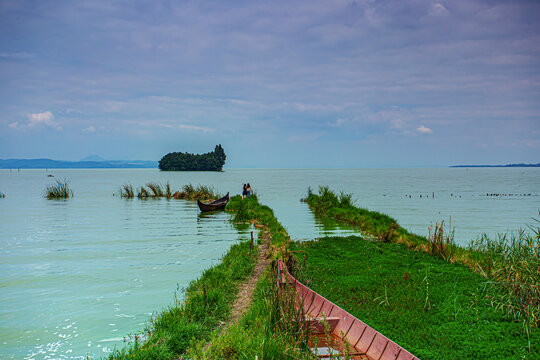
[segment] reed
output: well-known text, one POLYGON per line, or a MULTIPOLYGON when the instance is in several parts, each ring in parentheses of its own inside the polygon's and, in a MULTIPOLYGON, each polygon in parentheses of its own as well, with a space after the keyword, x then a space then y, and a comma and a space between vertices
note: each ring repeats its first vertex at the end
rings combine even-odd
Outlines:
POLYGON ((484 254, 484 261, 479 262, 478 266, 481 272, 491 280, 487 283, 498 290, 497 294, 491 298, 493 306, 499 309, 503 309, 507 314, 515 319, 523 322, 524 326, 530 328, 537 327, 540 323, 540 226, 529 226, 532 233, 528 233, 523 230, 510 234, 500 234, 495 238, 490 238, 485 234, 471 242, 470 247, 484 254))
POLYGON ((160 197, 164 197, 164 191, 159 183, 150 182, 146 184, 146 185, 150 191, 151 192, 149 196, 158 198, 160 197))
POLYGON ((213 187, 204 185, 200 185, 195 186, 192 184, 187 184, 183 186, 181 191, 176 192, 171 196, 177 199, 182 199, 195 200, 199 199, 206 200, 213 200, 219 198, 219 196, 213 187))
POLYGON ((148 191, 145 187, 141 186, 139 189, 137 196, 140 199, 146 199, 150 197, 150 193, 148 191))
POLYGON ((454 237, 455 229, 451 227, 451 219, 448 227, 448 231, 446 235, 445 234, 444 220, 439 224, 437 221, 434 227, 432 223, 428 229, 428 235, 429 253, 434 256, 441 258, 446 261, 453 262, 453 250, 456 246, 454 241, 454 237))
POLYGON ((167 184, 165 186, 164 195, 167 199, 171 199, 172 197, 172 192, 171 187, 169 182, 167 182, 167 184))
POLYGON ((45 192, 44 196, 48 199, 66 199, 73 196, 73 191, 70 189, 68 180, 64 179, 65 180, 56 180, 56 184, 49 185, 45 188, 45 192))
POLYGON ((134 198, 135 194, 133 188, 134 187, 130 184, 123 184, 119 191, 120 197, 127 198, 134 198))

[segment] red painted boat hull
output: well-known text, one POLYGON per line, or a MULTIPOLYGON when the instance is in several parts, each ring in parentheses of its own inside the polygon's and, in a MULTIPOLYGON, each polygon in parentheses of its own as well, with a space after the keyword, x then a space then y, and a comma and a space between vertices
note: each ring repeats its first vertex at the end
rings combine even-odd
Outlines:
MULTIPOLYGON (((293 286, 298 299, 297 304, 302 307, 307 319, 311 324, 312 333, 316 334, 321 331, 322 326, 319 321, 323 321, 329 324, 334 338, 344 340, 343 335, 345 339, 350 345, 352 359, 387 360, 418 360, 418 358, 393 341, 341 308, 298 281, 289 273, 281 260, 278 260, 278 286, 282 287, 284 283, 293 286)), ((326 357, 318 355, 321 359, 326 357)))

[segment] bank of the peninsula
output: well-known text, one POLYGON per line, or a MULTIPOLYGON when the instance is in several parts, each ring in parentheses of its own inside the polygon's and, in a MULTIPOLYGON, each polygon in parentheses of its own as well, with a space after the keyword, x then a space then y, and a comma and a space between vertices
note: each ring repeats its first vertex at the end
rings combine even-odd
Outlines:
MULTIPOLYGON (((307 199, 309 206, 320 215, 357 226, 370 235, 367 240, 357 236, 345 238, 332 237, 301 243, 292 243, 287 232, 277 220, 269 207, 260 204, 255 195, 244 200, 237 196, 232 198, 227 208, 233 215, 236 226, 249 226, 253 223, 259 230, 259 236, 269 239, 268 255, 270 262, 277 257, 286 258, 295 276, 326 297, 423 359, 500 359, 534 359, 540 356, 540 335, 535 324, 527 323, 527 318, 509 314, 506 308, 493 306, 505 289, 474 269, 473 262, 487 267, 489 255, 478 248, 473 251, 452 246, 449 253, 434 253, 428 239, 409 233, 388 216, 353 206, 350 195, 337 196, 324 187, 319 195, 311 194, 307 199)), ((112 354, 109 359, 177 359, 182 357, 192 359, 263 359, 292 359, 313 358, 304 343, 305 332, 292 314, 283 313, 283 301, 277 294, 273 267, 269 266, 257 283, 253 301, 243 317, 234 323, 229 322, 231 309, 240 283, 250 276, 258 254, 257 247, 249 257, 249 243, 244 242, 232 247, 220 264, 208 270, 186 290, 185 300, 178 301, 149 324, 143 341, 135 341, 130 347, 112 354)))

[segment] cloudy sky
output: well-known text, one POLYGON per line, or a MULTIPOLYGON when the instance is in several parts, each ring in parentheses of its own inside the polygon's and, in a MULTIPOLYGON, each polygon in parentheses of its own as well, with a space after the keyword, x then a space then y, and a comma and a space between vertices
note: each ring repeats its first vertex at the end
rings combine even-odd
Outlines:
POLYGON ((228 155, 227 167, 395 167, 540 162, 540 1, 419 1, 274 0, 268 1, 0 1, 0 158, 50 158, 75 161, 92 154, 108 159, 157 160, 170 151, 207 152, 220 142, 228 155))

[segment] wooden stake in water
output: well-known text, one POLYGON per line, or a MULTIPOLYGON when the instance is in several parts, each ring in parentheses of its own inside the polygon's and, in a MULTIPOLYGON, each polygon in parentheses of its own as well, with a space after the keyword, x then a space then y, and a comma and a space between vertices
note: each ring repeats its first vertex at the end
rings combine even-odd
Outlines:
POLYGON ((252 248, 253 250, 254 242, 253 231, 251 231, 251 236, 250 247, 249 254, 251 257, 252 248))

